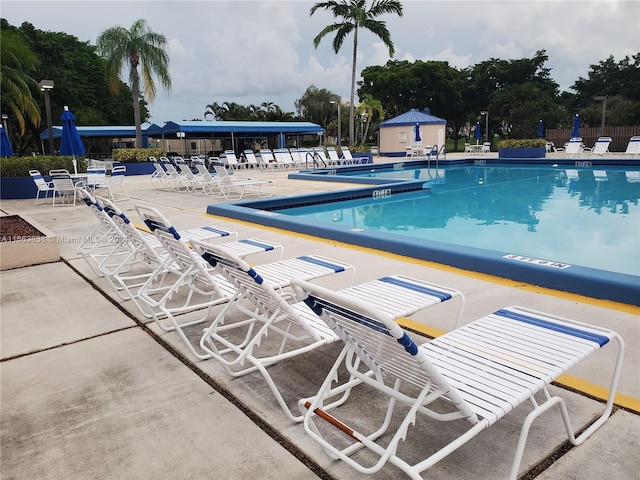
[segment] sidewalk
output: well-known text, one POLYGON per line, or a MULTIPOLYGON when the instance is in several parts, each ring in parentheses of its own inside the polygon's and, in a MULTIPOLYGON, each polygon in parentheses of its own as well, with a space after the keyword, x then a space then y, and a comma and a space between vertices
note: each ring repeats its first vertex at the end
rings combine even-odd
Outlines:
MULTIPOLYGON (((295 479, 401 479, 407 477, 395 467, 387 465, 378 474, 367 476, 328 459, 317 445, 307 438, 301 426, 289 423, 275 404, 261 376, 230 379, 214 361, 194 362, 175 334, 163 332, 142 317, 131 302, 119 302, 105 280, 97 278, 76 251, 77 239, 90 232, 96 219, 83 203, 73 207, 34 206, 33 200, 10 200, 0 204, 1 214, 24 213, 60 236, 63 261, 1 272, 1 413, 2 479, 51 478, 86 479, 216 478, 295 479)), ((619 391, 626 406, 640 404, 640 381, 638 376, 640 329, 638 308, 550 291, 376 251, 205 215, 206 205, 217 200, 183 193, 154 191, 147 177, 126 177, 131 199, 117 202, 137 222, 133 206, 138 203, 152 204, 173 220, 179 229, 214 224, 238 231, 240 238, 259 237, 285 245, 285 258, 311 252, 352 263, 357 267, 356 283, 398 271, 460 289, 467 298, 463 324, 506 305, 522 305, 613 328, 624 337, 627 349, 619 391)), ((533 470, 523 478, 556 479, 639 478, 640 415, 635 411, 616 408, 611 419, 582 446, 566 449, 564 429, 556 410, 545 414, 534 423, 520 471, 533 470)), ((424 478, 445 479, 506 479, 520 428, 527 411, 521 407, 426 472, 424 478)), ((272 369, 279 382, 291 382, 291 391, 313 391, 338 351, 334 345, 272 369)), ((562 392, 577 430, 582 428, 602 409, 602 403, 581 392, 554 386, 551 393, 562 392)), ((256 176, 277 180, 277 193, 284 195, 348 188, 345 184, 288 180, 285 172, 251 172, 256 176)), ((581 363, 570 374, 587 383, 584 391, 593 392, 593 384, 599 385, 612 357, 606 349, 581 363)), ((445 304, 415 317, 415 321, 443 330, 449 329, 452 307, 445 304)), ((446 435, 446 427, 439 426, 432 435, 446 435)))

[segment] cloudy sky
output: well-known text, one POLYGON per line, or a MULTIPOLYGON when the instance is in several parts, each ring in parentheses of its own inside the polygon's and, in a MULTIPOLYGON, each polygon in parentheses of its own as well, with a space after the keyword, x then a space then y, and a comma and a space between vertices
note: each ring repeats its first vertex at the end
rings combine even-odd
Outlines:
MULTIPOLYGON (((92 44, 103 30, 116 25, 128 28, 139 18, 144 18, 155 32, 164 34, 169 41, 170 69, 173 87, 169 93, 159 89, 156 100, 150 105, 151 121, 161 125, 166 121, 202 119, 208 104, 229 101, 244 105, 273 102, 286 111, 294 111, 294 103, 310 85, 327 89, 348 99, 350 94, 351 55, 352 37, 348 38, 337 56, 331 49, 332 36, 327 36, 315 50, 312 41, 322 28, 334 21, 330 13, 320 10, 310 17, 309 10, 317 1, 297 0, 207 0, 67 1, 1 0, 0 15, 16 27, 27 21, 39 30, 64 32, 92 44)), ((459 69, 493 58, 508 59, 529 58, 538 50, 547 50, 552 77, 565 91, 580 77, 586 77, 590 66, 612 55, 618 60, 640 51, 640 1, 512 0, 499 1, 403 0, 404 17, 384 16, 396 48, 395 60, 442 60, 459 69)), ((383 65, 389 60, 388 51, 375 35, 365 32, 359 36, 358 71, 369 65, 383 65)))

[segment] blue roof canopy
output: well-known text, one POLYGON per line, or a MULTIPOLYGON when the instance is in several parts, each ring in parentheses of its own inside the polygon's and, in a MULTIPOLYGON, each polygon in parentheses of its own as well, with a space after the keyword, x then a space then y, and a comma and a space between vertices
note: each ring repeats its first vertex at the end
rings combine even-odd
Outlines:
MULTIPOLYGON (((118 138, 135 138, 136 134, 136 130, 135 126, 77 126, 77 131, 81 137, 95 137, 118 138)), ((52 132, 53 138, 60 138, 62 135, 62 126, 52 126, 52 132)), ((153 127, 158 128, 157 125, 146 123, 142 125, 142 133, 143 137, 147 135, 147 130, 153 127)), ((49 138, 47 128, 40 135, 40 140, 45 140, 49 138)))
POLYGON ((315 123, 290 121, 286 122, 237 121, 183 121, 181 122, 168 122, 162 127, 155 126, 149 129, 147 133, 152 136, 167 135, 173 135, 179 132, 183 132, 189 137, 197 137, 198 134, 209 134, 206 136, 211 136, 211 134, 228 134, 245 135, 249 134, 265 136, 269 135, 286 134, 314 134, 325 133, 324 129, 315 123))
POLYGON ((427 107, 425 110, 421 112, 417 109, 413 109, 398 116, 384 121, 380 123, 380 127, 389 126, 413 126, 416 124, 424 125, 435 124, 439 124, 446 125, 446 120, 432 115, 427 107))

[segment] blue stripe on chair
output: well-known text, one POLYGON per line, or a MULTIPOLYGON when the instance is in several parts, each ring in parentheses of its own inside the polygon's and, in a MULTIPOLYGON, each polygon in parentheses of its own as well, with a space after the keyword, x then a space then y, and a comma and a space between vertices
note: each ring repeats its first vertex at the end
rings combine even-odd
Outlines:
POLYGON ((221 237, 228 236, 229 234, 229 232, 223 230, 208 226, 203 226, 205 227, 200 227, 204 230, 206 230, 217 234, 221 236, 221 237))
POLYGON ((555 323, 549 320, 544 320, 508 310, 502 309, 494 313, 497 315, 514 320, 559 332, 564 334, 573 336, 587 340, 596 343, 601 347, 602 347, 609 342, 609 338, 605 336, 582 330, 578 328, 568 326, 555 323))
POLYGON ((345 271, 343 266, 333 264, 319 259, 306 256, 297 257, 301 260, 331 269, 332 269, 336 272, 341 272, 345 271))
POLYGON ((391 335, 386 325, 365 315, 358 313, 335 304, 331 303, 324 299, 321 299, 310 294, 304 302, 319 316, 322 313, 317 311, 318 306, 323 309, 338 314, 375 331, 391 336, 391 335), (308 301, 310 298, 313 308, 308 301))
POLYGON ((163 223, 151 219, 147 219, 143 221, 151 231, 160 230, 169 233, 174 236, 174 238, 178 240, 181 238, 179 234, 173 226, 168 227, 163 223))
POLYGON ((269 251, 274 249, 274 247, 263 243, 248 239, 244 239, 239 241, 239 242, 258 247, 264 249, 265 251, 269 251))
POLYGON ((403 281, 397 278, 387 277, 383 277, 378 280, 388 283, 429 295, 440 299, 441 302, 451 299, 453 297, 450 293, 438 290, 421 285, 417 285, 413 283, 409 282, 403 281))

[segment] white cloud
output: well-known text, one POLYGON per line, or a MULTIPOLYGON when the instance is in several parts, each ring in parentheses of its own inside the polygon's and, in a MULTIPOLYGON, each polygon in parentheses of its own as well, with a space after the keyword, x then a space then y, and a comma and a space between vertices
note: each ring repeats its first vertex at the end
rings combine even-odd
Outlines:
MULTIPOLYGON (((102 0, 67 1, 3 0, 1 16, 16 26, 29 21, 36 29, 68 33, 92 44, 103 29, 116 25, 127 28, 139 18, 144 18, 153 30, 166 36, 169 41, 173 89, 169 94, 159 89, 156 99, 151 105, 152 121, 159 123, 169 120, 202 118, 207 103, 230 101, 245 105, 272 101, 288 111, 294 111, 294 103, 310 85, 330 90, 348 99, 350 93, 352 37, 348 37, 337 55, 332 50, 333 35, 326 36, 316 50, 311 42, 323 27, 336 21, 329 12, 319 10, 311 17, 308 10, 317 2, 310 0, 204 0, 138 1, 102 0)), ((590 66, 613 55, 617 60, 640 51, 640 2, 608 0, 590 1, 483 1, 403 0, 404 17, 384 16, 397 51, 394 59, 446 60, 454 67, 463 68, 493 57, 507 59, 530 57, 538 50, 547 50, 552 77, 565 91, 581 76, 586 76, 590 66)), ((385 45, 368 31, 359 36, 358 71, 370 65, 383 65, 390 59, 385 45)))

